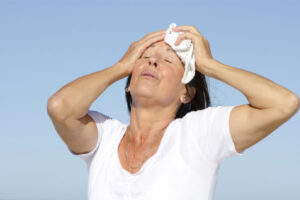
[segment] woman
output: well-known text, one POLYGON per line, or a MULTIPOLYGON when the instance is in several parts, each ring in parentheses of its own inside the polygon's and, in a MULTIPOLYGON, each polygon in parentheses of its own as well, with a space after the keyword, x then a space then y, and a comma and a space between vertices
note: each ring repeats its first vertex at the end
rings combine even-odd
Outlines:
POLYGON ((108 68, 79 78, 66 85, 49 98, 47 110, 57 131, 72 153, 83 159, 87 164, 89 171, 88 195, 90 200, 121 199, 170 199, 174 200, 185 199, 205 200, 213 198, 218 168, 222 161, 230 156, 243 155, 244 150, 263 139, 295 114, 299 108, 299 98, 289 90, 259 75, 223 64, 212 57, 208 42, 194 26, 179 26, 172 30, 185 32, 178 37, 177 44, 186 39, 192 40, 194 47, 196 74, 192 81, 185 85, 180 82, 184 72, 184 66, 174 50, 163 41, 166 29, 148 34, 140 40, 132 43, 123 57, 114 65, 108 68), (130 124, 126 125, 119 121, 97 111, 89 110, 91 105, 105 89, 115 82, 127 76, 126 96, 130 117, 130 124), (223 106, 211 107, 205 76, 211 77, 226 83, 242 92, 248 100, 249 104, 234 106, 223 106))

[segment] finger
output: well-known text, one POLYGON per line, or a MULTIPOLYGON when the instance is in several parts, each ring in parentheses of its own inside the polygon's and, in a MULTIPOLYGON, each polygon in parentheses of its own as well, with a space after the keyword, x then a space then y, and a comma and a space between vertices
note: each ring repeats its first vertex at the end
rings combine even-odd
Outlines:
POLYGON ((180 44, 182 40, 189 39, 187 40, 192 40, 193 44, 194 42, 195 38, 194 40, 195 35, 193 33, 189 32, 184 32, 183 34, 179 35, 175 43, 173 44, 176 45, 176 46, 180 44))
POLYGON ((145 36, 141 39, 135 42, 135 43, 139 44, 143 44, 148 40, 154 37, 164 37, 166 34, 166 32, 160 31, 158 32, 156 32, 151 35, 150 33, 145 36))
POLYGON ((201 36, 201 34, 195 26, 179 26, 172 29, 172 30, 176 32, 191 32, 195 34, 200 34, 201 36))
POLYGON ((149 33, 145 35, 142 39, 146 39, 153 36, 158 35, 159 35, 166 32, 166 29, 162 29, 164 30, 161 30, 149 33))
POLYGON ((141 47, 140 51, 143 52, 145 52, 143 51, 147 48, 153 43, 164 40, 165 34, 166 33, 160 33, 162 34, 151 36, 153 37, 150 37, 140 41, 141 47))
POLYGON ((148 47, 149 46, 153 43, 163 40, 166 34, 164 33, 160 33, 162 34, 151 36, 153 37, 146 38, 143 42, 144 46, 148 47))

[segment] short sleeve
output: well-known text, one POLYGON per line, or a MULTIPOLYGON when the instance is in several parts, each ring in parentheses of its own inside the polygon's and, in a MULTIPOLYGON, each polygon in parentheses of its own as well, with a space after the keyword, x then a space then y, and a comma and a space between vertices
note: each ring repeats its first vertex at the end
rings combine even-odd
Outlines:
POLYGON ((72 154, 84 160, 89 167, 99 147, 102 140, 103 132, 103 127, 105 123, 107 123, 111 117, 94 110, 89 110, 88 113, 89 116, 95 121, 98 132, 97 132, 98 134, 96 146, 90 152, 82 154, 75 154, 74 152, 70 151, 71 153, 72 154))
POLYGON ((219 164, 227 158, 235 156, 242 156, 244 153, 244 151, 240 153, 236 151, 230 131, 229 122, 230 115, 231 111, 235 106, 217 106, 215 107, 209 107, 202 110, 193 111, 185 115, 185 119, 187 122, 187 127, 188 131, 192 134, 197 146, 198 146, 208 160, 215 164, 219 164))

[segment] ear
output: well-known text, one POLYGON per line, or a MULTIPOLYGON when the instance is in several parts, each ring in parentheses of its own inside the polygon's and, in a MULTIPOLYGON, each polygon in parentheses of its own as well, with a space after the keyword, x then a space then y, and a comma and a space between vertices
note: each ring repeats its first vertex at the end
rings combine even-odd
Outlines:
POLYGON ((181 96, 181 102, 185 104, 191 102, 194 97, 196 93, 196 89, 194 87, 190 86, 188 86, 188 93, 185 89, 185 94, 181 96))
POLYGON ((130 86, 129 86, 124 90, 127 92, 131 91, 130 90, 130 86))

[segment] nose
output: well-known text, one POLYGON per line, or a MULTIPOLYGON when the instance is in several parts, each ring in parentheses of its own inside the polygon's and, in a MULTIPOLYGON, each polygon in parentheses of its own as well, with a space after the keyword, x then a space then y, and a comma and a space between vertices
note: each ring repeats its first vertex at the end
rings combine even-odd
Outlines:
POLYGON ((150 57, 149 60, 149 65, 153 64, 156 68, 158 64, 157 63, 157 58, 153 57, 150 57))

